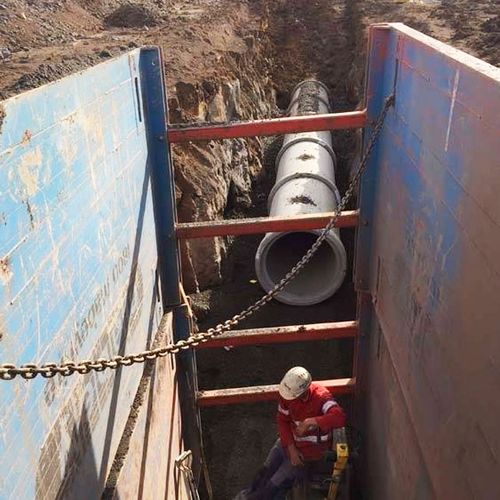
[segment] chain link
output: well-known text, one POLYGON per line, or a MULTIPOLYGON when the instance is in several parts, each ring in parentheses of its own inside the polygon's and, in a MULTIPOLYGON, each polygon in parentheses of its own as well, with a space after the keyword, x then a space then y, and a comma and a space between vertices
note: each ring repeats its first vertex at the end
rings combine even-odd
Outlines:
POLYGON ((108 359, 100 358, 96 360, 85 360, 77 362, 51 363, 46 363, 42 365, 30 364, 25 364, 19 367, 12 364, 0 364, 0 380, 11 380, 19 376, 27 380, 33 379, 39 375, 45 378, 51 378, 57 375, 67 377, 75 373, 86 374, 92 371, 100 372, 109 369, 114 370, 121 366, 130 366, 134 364, 141 363, 193 348, 232 329, 267 304, 293 280, 310 260, 327 237, 329 232, 333 229, 340 214, 346 207, 352 197, 361 177, 383 125, 387 112, 394 102, 394 93, 385 99, 383 108, 379 117, 373 128, 370 140, 355 175, 351 181, 344 196, 337 207, 334 214, 313 245, 293 268, 272 289, 253 304, 231 318, 204 332, 193 334, 188 338, 166 346, 144 351, 136 354, 118 355, 108 359))

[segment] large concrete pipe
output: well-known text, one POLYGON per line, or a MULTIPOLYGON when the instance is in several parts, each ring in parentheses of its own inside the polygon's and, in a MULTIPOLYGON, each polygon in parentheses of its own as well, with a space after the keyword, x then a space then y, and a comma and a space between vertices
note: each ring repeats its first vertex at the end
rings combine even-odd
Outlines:
MULTIPOLYGON (((339 203, 340 197, 335 181, 336 156, 332 148, 331 133, 327 131, 290 134, 285 136, 283 145, 276 159, 277 171, 276 182, 269 196, 268 203, 270 216, 287 216, 326 212, 333 212, 339 203)), ((293 281, 281 292, 276 296, 277 300, 287 304, 302 306, 317 304, 332 296, 341 285, 345 277, 347 262, 345 249, 340 239, 338 230, 332 230, 312 259, 293 281)), ((313 244, 321 230, 303 231, 304 232, 268 233, 262 240, 255 256, 256 273, 261 286, 267 291, 271 290, 300 259, 313 244)), ((303 115, 330 112, 328 89, 321 83, 313 80, 308 80, 301 83, 295 88, 289 108, 289 115, 303 115)))

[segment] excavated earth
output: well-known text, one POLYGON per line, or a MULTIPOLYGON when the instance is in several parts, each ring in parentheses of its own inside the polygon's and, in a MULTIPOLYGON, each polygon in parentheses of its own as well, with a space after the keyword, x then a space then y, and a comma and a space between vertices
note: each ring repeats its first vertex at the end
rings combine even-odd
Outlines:
MULTIPOLYGON (((301 80, 312 77, 321 80, 330 88, 335 111, 354 110, 362 100, 366 28, 371 22, 400 21, 498 66, 500 62, 500 19, 497 0, 238 0, 147 0, 139 2, 115 0, 0 0, 0 100, 144 45, 160 45, 164 52, 170 123, 213 122, 279 116, 287 106, 293 87, 301 80)), ((193 143, 173 148, 178 216, 183 221, 266 215, 266 197, 273 183, 275 157, 280 145, 280 138, 193 143)), ((182 247, 184 282, 202 330, 237 313, 262 295, 254 274, 253 259, 261 236, 194 241, 182 247)), ((198 354, 199 382, 201 388, 222 388, 276 383, 291 365, 304 364, 317 379, 350 376, 352 369, 352 346, 349 341, 274 346, 205 350, 198 354)), ((256 404, 203 410, 202 415, 204 443, 215 500, 231 499, 249 480, 276 436, 273 404, 256 404)), ((333 299, 313 308, 294 308, 273 302, 242 325, 246 328, 345 320, 355 318, 355 293, 350 277, 333 299)), ((343 193, 349 180, 350 166, 359 146, 359 134, 351 132, 334 133, 334 145, 339 157, 338 186, 343 193)), ((345 230, 342 235, 349 256, 353 254, 353 233, 345 230)))

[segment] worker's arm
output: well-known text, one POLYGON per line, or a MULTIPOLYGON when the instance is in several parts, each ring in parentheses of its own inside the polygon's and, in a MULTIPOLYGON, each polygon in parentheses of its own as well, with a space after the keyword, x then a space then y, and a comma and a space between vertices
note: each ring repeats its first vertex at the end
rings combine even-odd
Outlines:
POLYGON ((333 429, 337 428, 341 428, 345 426, 346 422, 346 416, 344 411, 333 399, 329 399, 324 402, 322 409, 322 415, 317 417, 314 419, 322 432, 327 432, 333 429))
POLYGON ((280 398, 278 406, 277 418, 278 428, 281 445, 286 449, 290 444, 294 444, 294 440, 292 430, 292 420, 290 416, 289 410, 285 402, 280 398))
POLYGON ((289 410, 284 400, 280 399, 278 407, 277 418, 280 440, 282 447, 286 449, 291 463, 295 466, 299 466, 303 464, 303 458, 295 444, 292 429, 293 422, 291 418, 289 410))
POLYGON ((295 430, 295 432, 298 436, 302 436, 311 431, 319 428, 322 433, 326 433, 333 429, 344 427, 346 422, 345 412, 343 410, 330 396, 329 398, 324 400, 321 408, 322 414, 316 417, 311 417, 306 419, 299 424, 295 430))

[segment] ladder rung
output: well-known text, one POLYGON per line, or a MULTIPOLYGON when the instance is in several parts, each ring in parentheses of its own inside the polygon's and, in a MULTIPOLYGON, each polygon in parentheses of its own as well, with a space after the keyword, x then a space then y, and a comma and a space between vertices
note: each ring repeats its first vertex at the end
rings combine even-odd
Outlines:
MULTIPOLYGON (((290 217, 269 217, 210 221, 186 223, 178 223, 176 226, 176 237, 182 239, 191 239, 212 237, 233 235, 254 234, 272 232, 303 231, 324 228, 334 214, 335 213, 320 213, 316 214, 297 215, 290 217)), ((359 218, 359 210, 345 211, 340 214, 337 220, 335 227, 340 228, 353 227, 357 226, 359 218)))
POLYGON ((366 110, 349 112, 325 114, 318 115, 286 117, 274 119, 256 120, 245 122, 237 122, 220 125, 196 126, 174 129, 175 125, 170 125, 167 129, 167 138, 169 143, 177 143, 181 142, 223 139, 245 137, 265 136, 316 131, 356 128, 363 128, 366 123, 366 110))
POLYGON ((303 341, 313 341, 331 339, 353 338, 357 336, 358 332, 358 321, 347 321, 343 322, 336 322, 289 326, 241 330, 223 334, 199 345, 196 349, 215 348, 227 346, 244 346, 285 343, 303 341))
MULTIPOLYGON (((197 395, 197 401, 200 406, 204 407, 230 404, 251 403, 255 402, 276 400, 278 396, 278 385, 269 385, 267 386, 260 386, 236 388, 203 391, 199 391, 197 395)), ((318 383, 328 388, 334 396, 349 394, 353 393, 356 381, 355 378, 346 378, 342 379, 337 379, 318 381, 318 383)))

